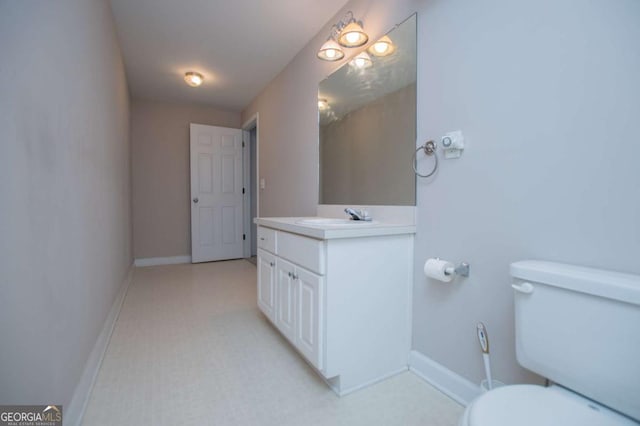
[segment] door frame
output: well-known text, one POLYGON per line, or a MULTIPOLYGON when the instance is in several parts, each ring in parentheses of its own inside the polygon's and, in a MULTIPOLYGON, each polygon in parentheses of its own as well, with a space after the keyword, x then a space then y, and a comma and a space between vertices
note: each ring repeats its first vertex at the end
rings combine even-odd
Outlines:
POLYGON ((244 228, 246 237, 243 247, 245 258, 251 258, 251 239, 255 237, 252 234, 251 219, 251 194, 255 190, 256 200, 256 216, 259 217, 260 196, 259 185, 260 180, 259 169, 259 113, 255 112, 242 126, 243 141, 245 142, 243 150, 243 161, 244 169, 243 176, 245 188, 249 188, 245 193, 243 198, 244 202, 244 228), (256 128, 256 151, 255 158, 250 158, 250 131, 256 128), (256 177, 255 188, 250 187, 250 172, 251 162, 255 163, 256 177))

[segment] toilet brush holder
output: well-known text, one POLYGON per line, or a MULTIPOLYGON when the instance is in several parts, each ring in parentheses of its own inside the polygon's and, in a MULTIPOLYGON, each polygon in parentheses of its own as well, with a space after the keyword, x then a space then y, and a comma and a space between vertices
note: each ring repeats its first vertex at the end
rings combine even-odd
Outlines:
POLYGON ((481 381, 480 388, 483 393, 493 389, 497 387, 504 386, 504 383, 497 380, 492 379, 489 350, 489 337, 485 325, 481 322, 477 324, 477 335, 482 353, 486 379, 481 381))

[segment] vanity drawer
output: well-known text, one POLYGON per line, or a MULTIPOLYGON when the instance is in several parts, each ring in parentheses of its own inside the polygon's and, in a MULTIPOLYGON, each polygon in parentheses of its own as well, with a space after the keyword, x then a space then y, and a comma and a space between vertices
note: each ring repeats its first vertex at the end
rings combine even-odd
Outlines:
POLYGON ((324 241, 306 237, 286 232, 278 232, 278 254, 279 256, 310 270, 320 274, 325 274, 325 258, 324 241))
POLYGON ((257 227, 257 246, 260 248, 275 254, 277 253, 277 232, 273 229, 262 227, 257 227))

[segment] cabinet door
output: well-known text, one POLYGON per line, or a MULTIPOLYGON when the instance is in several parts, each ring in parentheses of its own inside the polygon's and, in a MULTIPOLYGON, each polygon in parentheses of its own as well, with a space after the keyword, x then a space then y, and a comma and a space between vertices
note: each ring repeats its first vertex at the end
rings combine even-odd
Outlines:
POLYGON ((296 296, 297 300, 296 321, 295 344, 298 349, 316 368, 322 369, 323 349, 323 323, 324 309, 323 305, 324 285, 324 278, 301 268, 297 268, 296 272, 297 292, 296 296))
POLYGON ((295 270, 295 266, 288 262, 278 258, 276 263, 277 277, 277 288, 276 292, 277 296, 276 307, 276 320, 275 324, 285 337, 295 344, 295 314, 296 310, 295 283, 294 276, 295 270))
POLYGON ((260 249, 258 249, 258 263, 257 261, 258 275, 257 290, 258 306, 264 314, 268 317, 271 322, 275 322, 276 288, 276 257, 260 249))

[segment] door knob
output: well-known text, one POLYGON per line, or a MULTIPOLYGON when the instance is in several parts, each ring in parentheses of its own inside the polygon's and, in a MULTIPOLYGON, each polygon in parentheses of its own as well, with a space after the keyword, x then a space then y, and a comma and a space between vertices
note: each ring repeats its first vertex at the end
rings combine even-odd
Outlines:
POLYGON ((197 198, 193 198, 193 202, 196 203, 198 203, 199 199, 196 197, 197 198))

